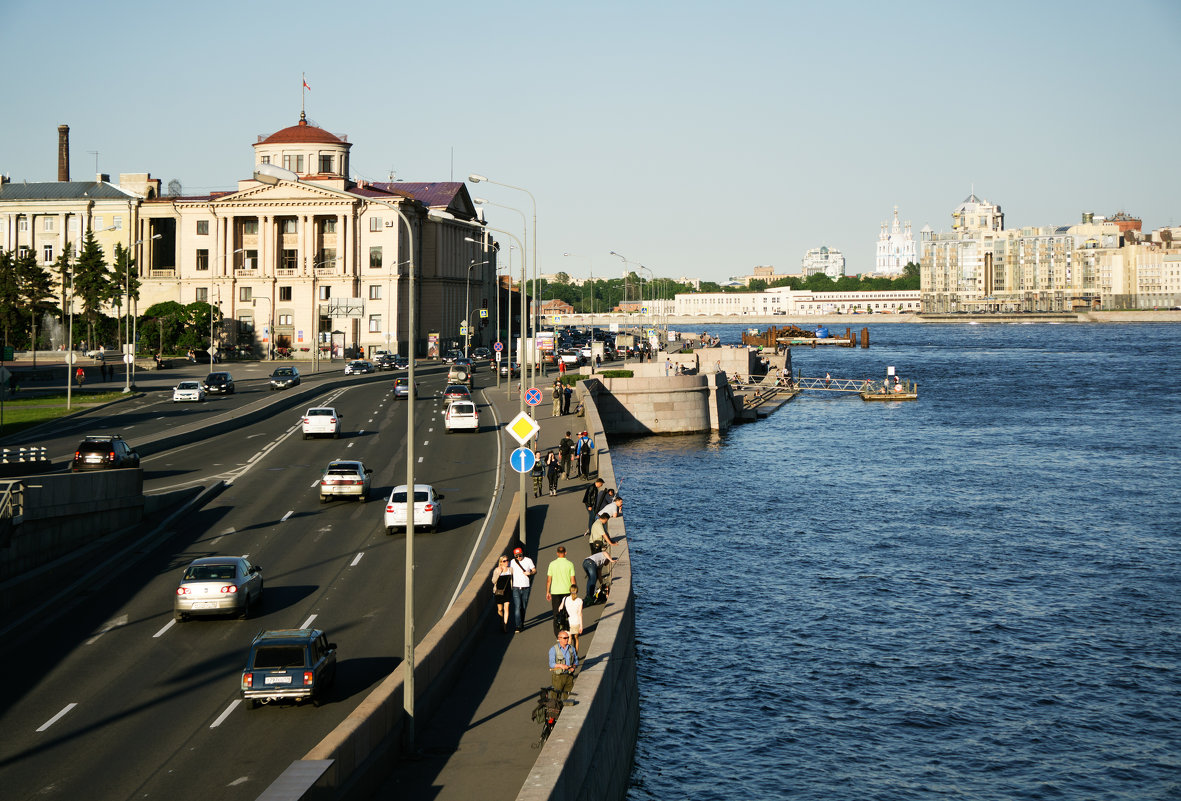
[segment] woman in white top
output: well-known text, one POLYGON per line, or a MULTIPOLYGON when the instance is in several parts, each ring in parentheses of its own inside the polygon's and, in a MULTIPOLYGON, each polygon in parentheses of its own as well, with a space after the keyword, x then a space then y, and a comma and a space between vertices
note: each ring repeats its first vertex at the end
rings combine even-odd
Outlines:
POLYGON ((571 642, 577 653, 579 649, 579 636, 582 632, 583 626, 583 600, 578 597, 578 586, 572 584, 567 598, 562 601, 569 618, 569 633, 571 637, 571 642))

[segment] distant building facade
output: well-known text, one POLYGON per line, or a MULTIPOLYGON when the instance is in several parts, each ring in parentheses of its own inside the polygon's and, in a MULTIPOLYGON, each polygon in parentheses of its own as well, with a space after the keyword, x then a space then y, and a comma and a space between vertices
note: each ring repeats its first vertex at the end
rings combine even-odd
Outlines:
POLYGON ((790 277, 789 274, 780 274, 775 272, 774 266, 770 265, 760 265, 754 267, 752 274, 744 276, 732 276, 728 282, 723 286, 750 286, 752 280, 761 280, 765 282, 769 285, 779 280, 790 277))
POLYGON ((806 278, 812 275, 822 273, 835 280, 845 275, 845 258, 841 251, 824 246, 807 250, 801 261, 801 274, 806 278))
POLYGON ((787 287, 777 287, 758 292, 691 293, 676 294, 673 313, 678 316, 708 316, 723 315, 744 316, 841 314, 852 313, 914 313, 920 309, 921 294, 919 290, 832 292, 813 292, 809 290, 794 290, 787 287))
POLYGON ((918 245, 912 232, 910 220, 900 225, 897 206, 895 206, 892 226, 888 228, 884 221, 881 225, 876 248, 875 265, 875 273, 884 276, 899 276, 903 274, 905 266, 910 263, 917 263, 919 259, 918 245))

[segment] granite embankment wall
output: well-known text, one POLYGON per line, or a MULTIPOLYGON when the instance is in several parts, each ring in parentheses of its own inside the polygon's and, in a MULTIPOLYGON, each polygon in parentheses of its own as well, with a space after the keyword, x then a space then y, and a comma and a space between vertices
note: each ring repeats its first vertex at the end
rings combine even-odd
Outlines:
POLYGON ((735 415, 733 394, 725 373, 707 372, 685 376, 665 376, 660 366, 661 374, 649 377, 615 378, 592 378, 584 381, 580 396, 592 398, 605 431, 618 435, 677 434, 729 429, 735 415))
MULTIPOLYGON (((576 683, 581 703, 564 711, 519 796, 523 801, 578 801, 623 799, 627 791, 638 724, 638 694, 635 665, 634 613, 629 554, 624 539, 613 574, 611 597, 604 609, 576 683)), ((354 712, 301 760, 292 764, 259 798, 263 801, 304 801, 308 799, 369 799, 384 779, 389 761, 399 754, 404 722, 404 666, 400 666, 364 699, 354 712)), ((415 712, 419 727, 430 718, 463 669, 479 669, 467 664, 467 656, 492 610, 491 585, 486 579, 501 554, 508 554, 516 543, 517 516, 511 511, 486 558, 454 604, 415 648, 415 712)), ((592 398, 585 401, 586 427, 598 444, 599 472, 612 486, 615 480, 604 426, 592 398)), ((515 496, 508 508, 517 509, 515 496)))

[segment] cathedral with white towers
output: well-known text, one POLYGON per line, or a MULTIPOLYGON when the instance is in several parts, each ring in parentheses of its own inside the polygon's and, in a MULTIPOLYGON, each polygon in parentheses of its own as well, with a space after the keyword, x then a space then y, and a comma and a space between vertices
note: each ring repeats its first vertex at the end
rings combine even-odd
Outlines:
POLYGON ((897 206, 894 206, 893 225, 889 227, 885 221, 881 225, 876 249, 875 274, 889 276, 902 275, 906 264, 919 261, 917 244, 913 235, 910 221, 900 224, 897 206))

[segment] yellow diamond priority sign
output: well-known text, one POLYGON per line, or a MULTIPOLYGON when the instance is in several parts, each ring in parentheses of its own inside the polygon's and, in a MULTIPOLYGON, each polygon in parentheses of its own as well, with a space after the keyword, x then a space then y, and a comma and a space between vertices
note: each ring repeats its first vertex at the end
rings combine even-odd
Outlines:
POLYGON ((507 426, 508 433, 522 445, 535 436, 541 428, 531 416, 524 412, 520 412, 507 426))

